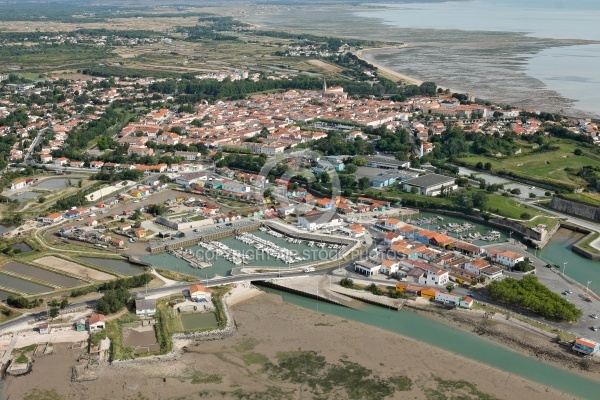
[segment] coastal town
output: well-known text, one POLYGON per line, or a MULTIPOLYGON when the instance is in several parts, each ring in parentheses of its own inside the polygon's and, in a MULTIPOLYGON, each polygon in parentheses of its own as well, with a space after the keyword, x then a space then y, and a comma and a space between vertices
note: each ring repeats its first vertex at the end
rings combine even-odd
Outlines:
MULTIPOLYGON (((283 337, 272 338, 278 351, 265 355, 252 351, 270 341, 246 338, 247 332, 270 325, 251 308, 288 311, 279 330, 292 329, 292 320, 304 321, 298 332, 347 324, 353 332, 385 311, 386 322, 374 326, 422 340, 404 328, 409 310, 428 324, 470 337, 439 349, 453 353, 481 335, 549 364, 565 366, 594 381, 600 369, 600 300, 594 267, 600 257, 599 195, 600 135, 599 121, 492 103, 469 93, 455 93, 428 81, 416 86, 382 77, 377 68, 356 55, 362 46, 350 40, 318 45, 319 36, 277 47, 277 57, 305 60, 327 71, 317 76, 278 72, 269 75, 244 67, 187 73, 178 77, 100 76, 81 70, 71 77, 40 74, 37 79, 14 70, 0 73, 0 371, 17 399, 30 389, 20 384, 53 361, 65 367, 60 378, 71 395, 120 371, 139 369, 154 390, 171 381, 208 385, 207 394, 252 398, 232 383, 235 393, 221 389, 227 363, 208 373, 186 364, 189 354, 213 355, 225 350, 258 377, 268 371, 288 384, 304 384, 284 371, 294 362, 306 362, 310 337, 299 339, 298 354, 284 353, 283 337), (306 322, 307 313, 292 310, 286 301, 315 310, 325 319, 306 322), (143 366, 171 368, 153 375, 143 366), (373 94, 378 84, 390 90, 373 94)), ((140 48, 174 45, 167 35, 97 33, 93 31, 31 35, 36 45, 140 48)), ((223 29, 209 32, 220 42, 224 33, 270 35, 222 17, 199 16, 200 29, 223 23, 223 29)), ((418 382, 392 372, 372 385, 383 391, 371 398, 392 398, 418 382)), ((296 390, 332 398, 368 398, 350 394, 351 387, 320 383, 296 390)), ((119 394, 102 389, 102 396, 141 396, 145 389, 125 389, 119 394)), ((353 363, 336 353, 329 373, 353 363)), ((264 398, 292 398, 275 391, 264 398)), ((186 39, 197 33, 188 27, 186 39)))

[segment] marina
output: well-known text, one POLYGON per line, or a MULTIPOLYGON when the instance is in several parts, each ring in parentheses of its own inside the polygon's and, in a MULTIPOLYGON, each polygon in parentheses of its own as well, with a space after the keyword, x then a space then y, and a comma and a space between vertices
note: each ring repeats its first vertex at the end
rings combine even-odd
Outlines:
POLYGON ((446 215, 442 216, 437 214, 426 212, 422 212, 418 215, 403 221, 421 229, 426 229, 447 235, 455 239, 481 246, 487 244, 507 241, 511 236, 513 239, 517 236, 504 229, 493 229, 483 223, 468 220, 458 217, 450 215, 446 215))
MULTIPOLYGON (((296 261, 292 263, 286 263, 285 258, 279 257, 273 251, 271 256, 266 250, 257 250, 255 246, 238 239, 244 232, 239 232, 235 235, 219 238, 218 243, 225 245, 230 249, 236 251, 240 254, 250 256, 237 265, 227 259, 223 247, 220 251, 221 255, 217 254, 215 244, 210 244, 206 248, 207 241, 202 242, 183 248, 213 265, 203 268, 195 268, 182 258, 179 258, 168 252, 161 252, 144 256, 141 260, 155 267, 207 279, 217 276, 225 276, 230 275, 233 268, 240 267, 288 268, 292 266, 299 268, 305 264, 334 257, 346 245, 319 242, 317 235, 310 234, 311 240, 302 238, 299 242, 293 243, 285 239, 291 236, 277 232, 280 237, 268 234, 267 230, 256 229, 250 233, 257 238, 272 243, 271 248, 275 246, 288 255, 296 254, 306 259, 296 261), (341 246, 335 250, 333 246, 341 246), (313 245, 309 246, 312 240, 313 245), (327 247, 331 245, 331 250, 327 247)), ((342 238, 338 243, 344 242, 342 238)))
POLYGON ((239 265, 246 264, 251 260, 251 256, 240 251, 231 248, 225 244, 217 241, 211 242, 200 242, 199 245, 215 254, 224 258, 228 261, 232 263, 237 266, 239 265))
MULTIPOLYGON (((297 251, 287 249, 277 245, 267 240, 258 237, 250 233, 243 233, 235 237, 239 240, 254 247, 254 248, 271 256, 277 259, 283 260, 287 265, 306 260, 307 258, 298 255, 297 251)), ((289 237, 285 239, 287 243, 301 244, 302 240, 289 237)), ((267 231, 268 234, 274 233, 282 236, 284 235, 274 231, 267 231)))
POLYGON ((213 264, 205 261, 200 257, 195 256, 194 252, 189 249, 180 248, 176 249, 171 249, 167 252, 175 257, 183 260, 187 262, 191 267, 201 269, 210 267, 213 264))

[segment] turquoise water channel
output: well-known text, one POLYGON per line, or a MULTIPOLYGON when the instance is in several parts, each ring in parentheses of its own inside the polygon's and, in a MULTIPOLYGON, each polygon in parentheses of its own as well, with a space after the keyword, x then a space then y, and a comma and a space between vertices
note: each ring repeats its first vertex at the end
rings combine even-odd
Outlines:
POLYGON ((355 310, 271 289, 264 289, 265 291, 278 294, 287 302, 315 311, 333 315, 387 330, 461 355, 511 373, 584 399, 597 399, 600 392, 600 382, 590 379, 521 354, 515 351, 482 338, 472 333, 459 330, 409 311, 394 311, 376 306, 366 305, 360 310, 355 310))

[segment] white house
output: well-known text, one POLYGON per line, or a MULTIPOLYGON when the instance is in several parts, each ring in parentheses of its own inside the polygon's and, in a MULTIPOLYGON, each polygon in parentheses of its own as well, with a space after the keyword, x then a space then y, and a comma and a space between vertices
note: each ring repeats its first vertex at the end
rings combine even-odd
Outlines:
POLYGON ((200 300, 203 299, 207 301, 210 301, 211 295, 211 291, 203 286, 198 284, 195 284, 190 287, 189 292, 190 290, 190 298, 194 301, 200 300))
POLYGON ((39 333, 42 334, 49 334, 51 331, 51 329, 48 323, 44 323, 40 325, 39 326, 39 333))
POLYGON ((449 272, 445 270, 435 267, 431 266, 427 266, 423 275, 419 277, 418 282, 420 284, 430 285, 434 285, 438 286, 447 284, 449 281, 449 272))
POLYGON ((490 266, 480 270, 480 275, 485 277, 491 280, 493 280, 501 278, 503 274, 503 269, 499 267, 495 266, 490 266))
POLYGON ((11 185, 11 190, 20 189, 26 187, 27 184, 26 179, 22 178, 21 179, 15 180, 11 185))
POLYGON ((156 300, 152 299, 136 299, 135 304, 136 311, 136 315, 140 315, 149 316, 154 315, 156 312, 156 300))
POLYGON ((62 166, 66 165, 69 161, 66 157, 61 157, 59 158, 54 160, 54 164, 58 166, 62 166))
POLYGON ((477 275, 481 275, 481 271, 486 268, 490 266, 489 262, 488 262, 483 259, 476 259, 474 260, 468 261, 468 262, 464 264, 464 269, 477 275))
POLYGON ((53 213, 43 218, 42 219, 42 223, 48 224, 55 223, 62 220, 63 219, 63 215, 59 213, 53 213))
POLYGON ((100 314, 95 314, 88 318, 88 319, 87 323, 89 332, 94 332, 102 330, 105 328, 105 319, 104 315, 100 314))
POLYGON ((371 276, 379 273, 381 269, 381 264, 374 263, 368 260, 360 260, 354 263, 354 270, 357 272, 367 276, 371 276))
POLYGON ((439 292, 435 294, 435 301, 444 304, 450 304, 458 307, 462 299, 460 296, 455 295, 448 293, 439 292))
POLYGON ((380 272, 386 274, 390 275, 395 273, 398 271, 399 267, 399 263, 391 260, 384 260, 383 262, 382 260, 380 272))
POLYGON ((300 227, 309 231, 315 231, 321 229, 337 228, 343 225, 343 219, 336 213, 330 212, 312 212, 298 218, 298 222, 300 227))
POLYGON ((395 230, 400 228, 405 225, 402 221, 394 218, 386 218, 381 225, 386 229, 395 230))
POLYGON ((504 266, 510 268, 514 267, 518 262, 524 261, 525 257, 516 253, 509 251, 489 250, 488 255, 492 261, 496 263, 504 266))
POLYGON ((468 308, 470 309, 472 307, 473 303, 474 302, 472 298, 468 297, 464 297, 463 299, 462 297, 459 303, 459 306, 463 308, 468 308))

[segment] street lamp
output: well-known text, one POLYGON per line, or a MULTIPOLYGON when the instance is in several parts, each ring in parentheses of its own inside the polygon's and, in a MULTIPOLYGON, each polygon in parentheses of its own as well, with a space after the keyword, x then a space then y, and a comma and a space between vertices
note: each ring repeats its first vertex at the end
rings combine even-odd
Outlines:
POLYGON ((512 235, 513 231, 511 230, 509 233, 509 243, 513 244, 512 243, 512 235))
POLYGON ((563 274, 565 274, 566 266, 568 263, 569 262, 563 262, 563 274))
POLYGON ((592 281, 587 281, 586 291, 586 295, 588 294, 589 286, 592 281))

